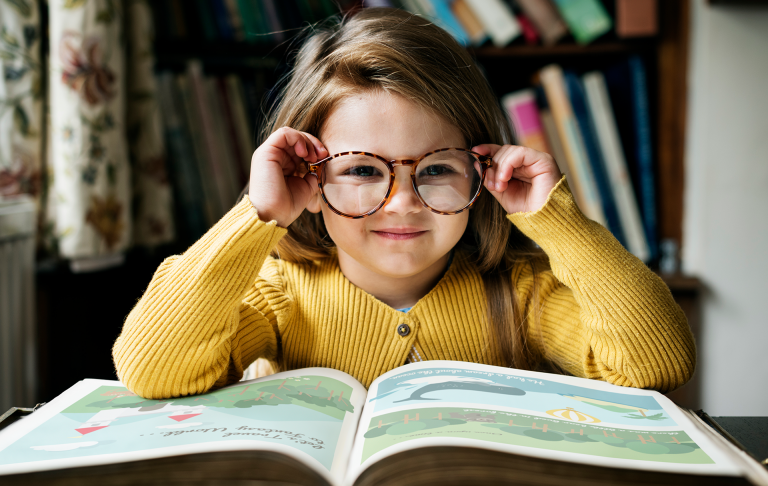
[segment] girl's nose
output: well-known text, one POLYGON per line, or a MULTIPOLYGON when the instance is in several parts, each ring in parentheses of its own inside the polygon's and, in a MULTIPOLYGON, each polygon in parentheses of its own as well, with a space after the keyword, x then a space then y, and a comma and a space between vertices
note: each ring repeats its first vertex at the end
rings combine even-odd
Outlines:
POLYGON ((395 179, 390 197, 386 204, 380 209, 392 213, 405 214, 418 212, 424 209, 423 205, 414 191, 410 174, 411 170, 409 166, 396 166, 394 170, 395 172, 395 179))

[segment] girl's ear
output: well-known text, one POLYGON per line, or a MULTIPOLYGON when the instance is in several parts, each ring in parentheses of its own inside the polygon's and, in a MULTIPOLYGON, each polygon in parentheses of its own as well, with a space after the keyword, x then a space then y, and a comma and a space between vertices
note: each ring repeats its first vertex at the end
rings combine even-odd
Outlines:
POLYGON ((322 208, 322 200, 321 195, 319 189, 310 199, 307 204, 306 209, 311 212, 316 214, 321 212, 322 208))

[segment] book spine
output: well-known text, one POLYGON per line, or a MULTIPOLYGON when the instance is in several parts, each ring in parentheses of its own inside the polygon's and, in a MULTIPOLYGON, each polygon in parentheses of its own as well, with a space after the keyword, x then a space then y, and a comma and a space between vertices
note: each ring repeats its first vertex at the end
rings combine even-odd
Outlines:
POLYGON ((584 74, 583 81, 586 95, 606 169, 626 239, 629 251, 642 260, 648 262, 650 258, 650 254, 639 210, 629 174, 627 163, 621 143, 616 122, 610 102, 603 74, 598 71, 584 74))
POLYGON ((568 164, 566 163, 567 157, 565 153, 563 145, 557 131, 556 123, 552 114, 549 108, 542 108, 539 113, 546 135, 548 144, 551 148, 550 154, 553 156, 561 171, 569 181, 574 181, 570 172, 568 164))
POLYGON ((261 29, 261 23, 255 11, 256 7, 250 0, 237 0, 237 2, 243 25, 244 37, 247 42, 257 44, 263 42, 260 34, 264 33, 261 29))
POLYGON ((243 24, 243 16, 240 11, 237 0, 225 0, 225 4, 230 26, 231 24, 234 39, 238 41, 243 41, 245 38, 243 24))
POLYGON ((263 17, 266 21, 269 27, 269 31, 271 32, 273 37, 276 42, 281 42, 285 40, 285 35, 283 31, 283 26, 278 15, 278 11, 275 0, 264 0, 260 3, 263 10, 263 17))
POLYGON ((182 112, 178 98, 178 93, 175 92, 173 75, 169 72, 165 72, 158 75, 158 87, 159 101, 162 112, 166 138, 170 154, 171 167, 173 171, 173 177, 176 182, 178 202, 177 208, 182 214, 188 240, 194 241, 204 234, 207 228, 204 211, 202 183, 196 170, 196 165, 188 134, 185 129, 182 112))
POLYGON ((234 35, 232 27, 230 23, 229 16, 224 0, 210 0, 212 9, 214 14, 214 19, 216 23, 220 39, 225 40, 234 40, 234 35))
MULTIPOLYGON (((230 75, 226 77, 226 87, 228 96, 231 104, 235 127, 240 146, 245 155, 242 161, 242 169, 246 176, 250 175, 251 159, 252 155, 256 147, 253 140, 253 125, 250 123, 245 109, 246 105, 244 90, 240 78, 235 75, 230 75)), ((248 181, 248 176, 245 180, 248 181)))
POLYGON ((479 20, 474 13, 469 7, 467 0, 454 0, 451 4, 451 9, 454 15, 461 25, 471 41, 472 44, 478 46, 484 43, 488 38, 487 34, 479 20))
POLYGON ((189 34, 184 15, 184 8, 180 0, 171 0, 170 6, 171 14, 173 18, 175 27, 176 27, 175 34, 176 37, 184 39, 188 37, 189 34))
POLYGON ((207 161, 206 151, 204 143, 200 118, 197 107, 187 75, 181 74, 176 79, 176 85, 179 91, 186 122, 186 126, 193 152, 193 159, 196 165, 196 169, 200 179, 203 193, 203 208, 207 227, 213 226, 216 221, 220 210, 212 170, 207 161))
POLYGON ((597 0, 554 0, 554 2, 577 42, 581 44, 587 44, 611 30, 613 23, 602 4, 597 0))
POLYGON ((650 259, 656 259, 658 251, 657 227, 655 193, 655 185, 650 120, 650 115, 645 68, 639 56, 632 56, 629 60, 629 65, 632 88, 632 100, 636 142, 635 146, 638 169, 638 185, 640 189, 640 202, 650 253, 650 259))
POLYGON ((522 30, 520 25, 507 5, 500 0, 466 0, 468 5, 480 22, 485 30, 490 36, 494 44, 498 47, 504 47, 521 34, 522 30))
POLYGON ((238 137, 235 118, 233 110, 233 104, 228 92, 225 77, 214 78, 215 86, 219 100, 219 105, 223 120, 222 128, 227 136, 225 140, 229 142, 233 159, 232 170, 234 174, 235 183, 238 188, 242 187, 248 179, 247 172, 243 171, 243 160, 247 157, 238 137))
POLYGON ((231 204, 231 191, 229 187, 221 154, 217 151, 218 145, 214 120, 206 85, 202 72, 202 66, 199 61, 191 61, 188 65, 188 71, 191 90, 200 118, 201 126, 207 164, 210 168, 216 190, 216 212, 215 216, 217 220, 225 213, 231 204))
POLYGON ((211 7, 212 7, 208 0, 196 0, 196 5, 204 36, 207 41, 214 41, 218 38, 218 34, 214 18, 214 14, 211 7))
POLYGON ((469 36, 451 10, 449 0, 431 0, 435 17, 438 24, 451 34, 462 46, 468 46, 471 42, 469 36))
POLYGON ((220 101, 218 89, 216 85, 216 78, 204 77, 203 82, 204 94, 210 118, 207 127, 210 134, 210 145, 213 150, 211 159, 213 160, 219 175, 219 181, 223 205, 226 213, 236 202, 237 196, 242 189, 237 181, 236 170, 237 170, 235 157, 232 152, 232 148, 230 144, 230 139, 227 135, 225 118, 220 101))
POLYGON ((551 153, 551 149, 547 143, 543 128, 539 116, 535 93, 533 89, 525 89, 505 95, 502 99, 502 103, 514 128, 517 139, 518 145, 529 147, 541 152, 551 153))
POLYGON ((574 178, 574 187, 580 207, 587 217, 605 226, 606 222, 599 195, 584 147, 582 137, 569 100, 567 94, 562 69, 557 65, 550 65, 540 70, 540 78, 545 91, 550 108, 556 121, 559 135, 564 147, 571 174, 574 178))
POLYGON ((577 122, 581 133, 585 151, 599 193, 602 206, 608 228, 622 245, 626 247, 626 241, 613 195, 603 161, 602 154, 599 149, 593 120, 587 104, 582 84, 577 76, 571 72, 566 72, 565 77, 566 87, 577 122))
POLYGON ((616 25, 615 29, 618 37, 623 38, 650 36, 658 34, 658 11, 657 0, 616 0, 616 25))
POLYGON ((551 4, 549 0, 516 0, 518 5, 534 25, 542 38, 543 44, 548 45, 552 45, 556 43, 569 32, 567 27, 559 15, 557 9, 551 4))

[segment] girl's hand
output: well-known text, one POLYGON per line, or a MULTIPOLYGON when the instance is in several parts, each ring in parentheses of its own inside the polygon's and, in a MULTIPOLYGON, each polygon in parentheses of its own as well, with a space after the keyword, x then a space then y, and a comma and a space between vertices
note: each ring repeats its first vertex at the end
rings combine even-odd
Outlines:
POLYGON ((282 127, 271 134, 268 138, 254 153, 252 157, 249 190, 249 197, 259 216, 262 221, 275 220, 279 226, 286 228, 301 214, 310 200, 318 191, 317 178, 307 171, 305 160, 311 163, 328 156, 327 150, 319 140, 312 135, 287 127, 282 127))
POLYGON ((561 178, 561 173, 553 157, 548 154, 525 147, 512 145, 481 144, 472 148, 474 152, 493 157, 493 166, 486 172, 485 186, 501 204, 508 214, 523 212, 535 211, 541 208, 547 200, 548 195, 561 178))

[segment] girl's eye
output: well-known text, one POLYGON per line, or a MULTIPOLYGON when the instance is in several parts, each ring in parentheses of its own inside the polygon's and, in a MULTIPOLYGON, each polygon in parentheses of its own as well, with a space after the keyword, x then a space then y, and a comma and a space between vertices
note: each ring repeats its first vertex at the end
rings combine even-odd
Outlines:
POLYGON ((372 166, 359 166, 355 167, 348 168, 347 174, 354 176, 361 177, 371 177, 377 175, 377 169, 372 166))
POLYGON ((420 176, 433 177, 450 174, 449 173, 453 172, 452 168, 442 165, 430 165, 420 172, 420 176))

